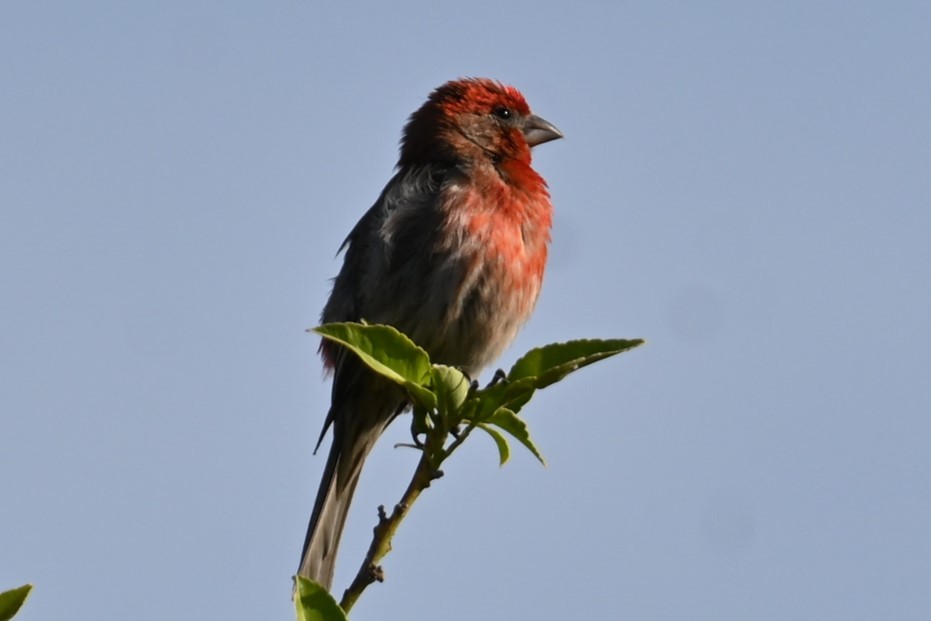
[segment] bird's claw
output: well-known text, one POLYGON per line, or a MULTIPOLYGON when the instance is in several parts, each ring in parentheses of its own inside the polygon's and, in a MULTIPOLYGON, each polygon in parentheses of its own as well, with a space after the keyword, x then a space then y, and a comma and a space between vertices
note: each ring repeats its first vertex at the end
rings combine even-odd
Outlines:
POLYGON ((491 387, 506 379, 507 375, 504 369, 498 368, 495 372, 487 387, 491 387))
POLYGON ((419 437, 421 434, 416 431, 412 427, 411 431, 412 445, 406 445, 423 451, 425 444, 419 437))

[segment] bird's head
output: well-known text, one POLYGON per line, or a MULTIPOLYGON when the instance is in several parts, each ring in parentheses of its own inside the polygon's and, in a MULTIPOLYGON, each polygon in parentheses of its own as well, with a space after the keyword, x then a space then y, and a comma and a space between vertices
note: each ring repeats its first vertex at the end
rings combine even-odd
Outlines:
POLYGON ((433 91, 421 108, 412 114, 406 126, 401 144, 399 166, 439 162, 473 162, 485 160, 498 164, 514 161, 530 162, 530 148, 562 137, 562 133, 552 124, 532 113, 523 95, 515 88, 484 78, 468 78, 449 82, 433 91))

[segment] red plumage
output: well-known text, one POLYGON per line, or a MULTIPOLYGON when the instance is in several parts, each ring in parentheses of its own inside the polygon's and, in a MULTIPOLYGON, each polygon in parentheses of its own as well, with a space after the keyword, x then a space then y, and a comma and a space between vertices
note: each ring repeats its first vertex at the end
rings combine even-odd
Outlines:
MULTIPOLYGON (((531 147, 562 137, 556 127, 534 115, 518 90, 487 79, 460 79, 437 88, 405 125, 397 171, 371 209, 361 218, 343 244, 344 262, 322 314, 322 322, 357 321, 392 324, 426 349, 434 362, 460 367, 473 377, 505 350, 532 311, 540 291, 552 221, 552 209, 546 183, 531 166, 531 147)), ((357 358, 325 340, 320 347, 325 366, 334 372, 331 407, 323 430, 333 426, 333 441, 308 529, 299 572, 330 589, 338 543, 364 460, 385 428, 408 404, 400 388, 370 372, 357 358)))

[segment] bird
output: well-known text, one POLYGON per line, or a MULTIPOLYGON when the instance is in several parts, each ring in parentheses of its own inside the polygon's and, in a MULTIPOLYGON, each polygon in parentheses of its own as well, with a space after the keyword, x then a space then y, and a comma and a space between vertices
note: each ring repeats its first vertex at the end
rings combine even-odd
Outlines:
MULTIPOLYGON (((404 126, 395 172, 371 208, 359 220, 340 247, 344 259, 321 315, 322 323, 357 321, 392 325, 426 350, 433 362, 457 367, 473 378, 508 347, 535 307, 541 287, 551 235, 553 210, 546 180, 531 166, 531 148, 564 137, 554 125, 533 113, 520 90, 488 78, 459 78, 437 87, 404 126)), ((331 404, 315 452, 332 426, 332 442, 308 526, 298 573, 331 590, 339 542, 364 461, 386 428, 410 404, 401 388, 367 368, 356 356, 332 341, 322 340, 319 352, 326 370, 332 373, 331 404)))

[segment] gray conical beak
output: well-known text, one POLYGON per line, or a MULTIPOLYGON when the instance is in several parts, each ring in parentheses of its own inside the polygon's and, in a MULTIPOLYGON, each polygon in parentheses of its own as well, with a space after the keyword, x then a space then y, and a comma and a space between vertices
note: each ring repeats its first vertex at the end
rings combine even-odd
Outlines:
POLYGON ((557 139, 562 138, 563 134, 552 124, 540 117, 535 115, 530 115, 524 119, 522 131, 528 145, 532 147, 557 139))

